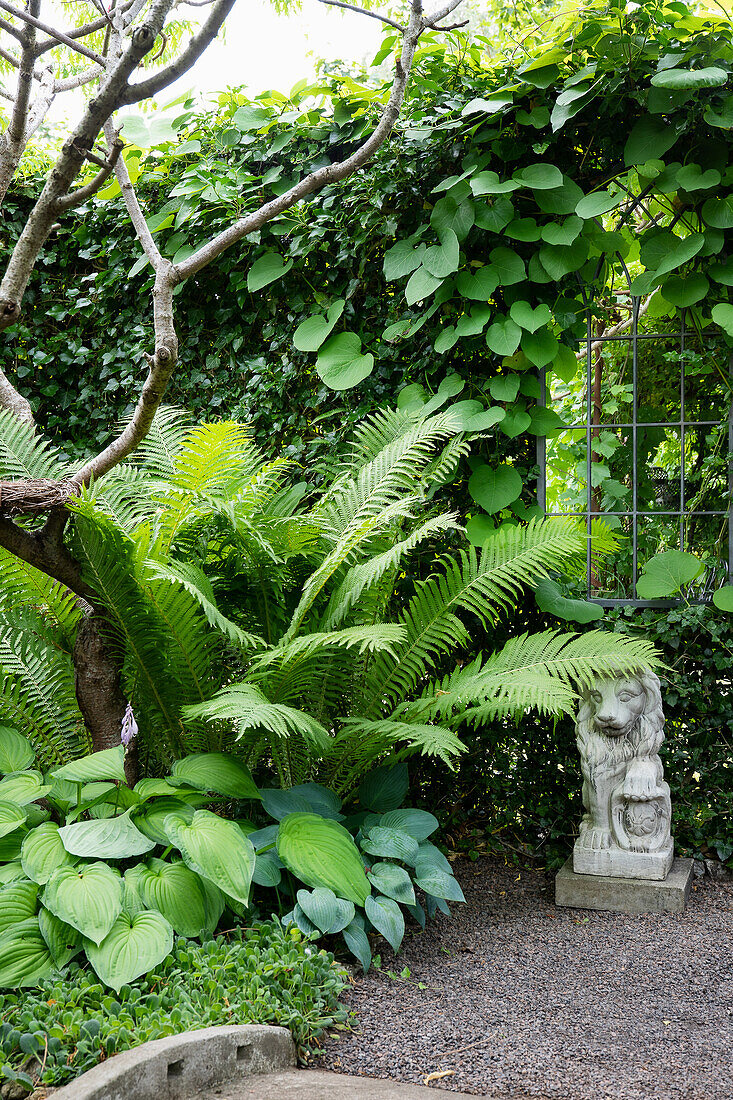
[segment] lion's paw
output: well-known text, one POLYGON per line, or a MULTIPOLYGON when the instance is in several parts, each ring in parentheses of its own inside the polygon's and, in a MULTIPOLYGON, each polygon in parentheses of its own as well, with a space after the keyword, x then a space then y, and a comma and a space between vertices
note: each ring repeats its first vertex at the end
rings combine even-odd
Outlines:
POLYGON ((582 847, 588 848, 596 850, 601 850, 610 848, 612 843, 610 831, 601 827, 588 825, 581 826, 579 839, 582 847))

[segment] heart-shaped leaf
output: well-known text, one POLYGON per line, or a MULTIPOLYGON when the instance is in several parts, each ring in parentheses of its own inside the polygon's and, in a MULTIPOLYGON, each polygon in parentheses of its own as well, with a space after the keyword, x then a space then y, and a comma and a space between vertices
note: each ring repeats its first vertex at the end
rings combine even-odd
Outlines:
POLYGON ((519 189, 522 183, 512 179, 504 181, 500 180, 499 176, 494 171, 484 171, 473 176, 470 182, 471 190, 474 196, 479 197, 483 195, 499 195, 506 194, 519 189))
POLYGON ((190 938, 198 937, 207 924, 207 904, 200 877, 181 861, 169 863, 153 858, 147 864, 140 882, 140 892, 146 907, 159 912, 163 915, 178 935, 190 938))
POLYGON ((358 789, 359 801, 363 807, 376 813, 386 812, 398 808, 407 794, 409 787, 409 778, 407 765, 403 763, 393 765, 383 765, 370 771, 362 781, 358 789))
POLYGON ((174 798, 157 798, 144 813, 137 815, 135 819, 136 826, 142 833, 156 844, 167 846, 169 842, 168 836, 165 830, 165 819, 172 814, 178 815, 189 823, 193 818, 195 811, 193 807, 180 799, 174 798))
POLYGON ((497 376, 490 381, 489 386, 489 390, 493 399, 498 401, 507 402, 511 402, 515 400, 519 391, 520 379, 517 374, 511 373, 509 374, 497 376))
POLYGON ((669 231, 662 231, 644 239, 640 252, 641 261, 647 269, 661 275, 673 270, 692 259, 702 248, 705 242, 705 236, 701 233, 691 233, 686 237, 682 238, 669 231))
POLYGON ((248 905, 250 888, 255 862, 255 853, 253 845, 234 822, 228 821, 206 810, 198 810, 189 824, 181 815, 171 815, 166 819, 165 826, 170 842, 179 849, 187 866, 210 881, 225 894, 244 905, 248 905))
POLYGON ((671 550, 654 555, 643 567, 643 571, 637 582, 637 594, 640 599, 654 599, 674 596, 685 585, 691 582, 704 571, 704 564, 693 555, 683 551, 671 550))
POLYGON ((376 825, 369 829, 368 836, 363 839, 361 843, 362 850, 371 855, 387 858, 398 859, 411 864, 417 856, 418 848, 418 842, 411 836, 403 830, 376 825))
POLYGON ((280 825, 277 841, 278 854, 284 865, 304 883, 314 888, 322 886, 330 888, 338 896, 362 905, 370 890, 358 850, 349 832, 335 821, 314 814, 294 813, 285 818, 280 825))
POLYGON ((539 162, 514 173, 514 180, 519 182, 522 186, 526 186, 536 190, 550 190, 561 186, 563 179, 562 172, 553 164, 539 162))
POLYGON ((39 930, 45 941, 57 967, 61 967, 80 950, 82 937, 80 933, 69 925, 62 921, 46 908, 41 908, 38 915, 39 930))
POLYGON ((100 980, 118 993, 123 985, 148 972, 167 958, 173 948, 173 930, 168 922, 160 913, 153 911, 142 911, 132 918, 123 913, 117 918, 108 935, 99 946, 93 943, 87 944, 87 955, 100 980))
POLYGON ((412 273, 421 265, 423 255, 426 250, 425 245, 421 244, 415 247, 412 240, 406 240, 397 243, 385 253, 383 268, 385 279, 389 281, 394 281, 412 273))
POLYGON ((38 918, 32 918, 15 925, 0 936, 0 986, 13 988, 36 985, 54 969, 54 961, 40 930, 38 918))
POLYGON ((520 256, 512 250, 504 247, 499 247, 492 250, 489 256, 491 269, 497 277, 499 286, 508 286, 524 280, 526 276, 524 262, 520 256))
POLYGON ((680 308, 688 307, 704 299, 708 293, 710 285, 708 279, 701 272, 692 272, 684 276, 672 276, 663 283, 661 290, 661 294, 666 301, 680 308))
POLYGON ((23 807, 16 803, 8 801, 0 801, 0 838, 20 828, 25 822, 27 818, 27 810, 23 807))
POLYGON ((493 468, 485 465, 478 468, 469 479, 468 487, 471 498, 483 508, 487 514, 492 515, 506 507, 520 496, 522 489, 522 479, 517 470, 506 464, 493 468))
POLYGON ((716 66, 710 66, 704 68, 693 70, 678 68, 670 68, 657 73, 651 78, 651 84, 656 87, 671 89, 695 90, 706 87, 718 87, 723 85, 727 82, 728 74, 725 70, 716 66))
POLYGON ((393 863, 377 862, 370 867, 367 876, 373 887, 382 894, 387 896, 402 904, 409 905, 414 905, 416 900, 411 879, 407 871, 393 863))
POLYGON ((33 882, 43 885, 48 881, 54 871, 62 867, 73 867, 77 860, 66 851, 59 834, 59 828, 54 822, 45 822, 32 830, 24 837, 21 849, 21 863, 26 874, 33 882))
POLYGON ((510 309, 510 316, 513 321, 528 332, 533 333, 547 324, 551 316, 549 306, 543 303, 533 309, 528 302, 521 300, 514 303, 510 309))
POLYGON ((462 297, 485 303, 490 299, 499 285, 499 274, 493 266, 484 266, 479 268, 473 273, 462 271, 456 280, 456 288, 462 297))
POLYGON ((285 263, 279 254, 274 252, 267 252, 256 260, 249 270, 247 278, 247 287, 250 292, 255 292, 277 280, 289 271, 293 264, 292 258, 285 263))
POLYGON ((13 882, 0 888, 0 934, 18 924, 35 916, 37 904, 38 885, 32 882, 22 880, 13 882))
POLYGON ((123 887, 121 875, 100 861, 74 869, 63 868, 56 870, 46 884, 43 896, 43 904, 61 920, 75 928, 88 939, 100 944, 109 931, 122 909, 123 887))
POLYGON ((130 819, 132 808, 121 815, 104 819, 77 822, 60 828, 59 834, 66 849, 70 854, 87 858, 108 859, 121 859, 144 854, 155 846, 155 842, 137 829, 130 819))
POLYGON ((627 166, 640 165, 652 160, 660 159, 676 143, 678 136, 678 132, 676 128, 663 122, 661 119, 646 114, 634 125, 625 146, 624 153, 625 162, 627 166))
POLYGON ((725 303, 718 303, 712 309, 711 314, 713 321, 729 335, 733 337, 733 305, 725 303))
POLYGON ((42 773, 35 771, 22 771, 17 773, 6 775, 0 782, 0 801, 7 802, 12 802, 25 806, 45 796, 51 790, 51 786, 44 784, 42 773))
POLYGON ((622 196, 618 194, 612 194, 604 189, 587 195, 578 202, 575 209, 577 214, 580 218, 587 219, 598 217, 616 208, 622 196))
POLYGON ((298 903, 301 909, 316 928, 325 933, 334 934, 341 931, 349 925, 354 918, 355 914, 354 903, 337 897, 333 891, 324 887, 319 887, 311 891, 299 890, 297 894, 298 903))
POLYGON ((302 352, 313 352, 317 351, 332 331, 343 312, 345 305, 345 299, 339 299, 329 307, 325 318, 322 314, 315 314, 300 323, 293 336, 293 345, 302 352))
POLYGON ((322 347, 316 363, 316 369, 319 376, 330 389, 337 390, 349 389, 356 385, 370 374, 374 365, 374 357, 370 354, 362 354, 361 338, 355 332, 343 332, 330 338, 322 347))
POLYGON ((733 585, 725 585, 718 589, 713 594, 713 604, 720 610, 727 612, 733 612, 733 585))
POLYGON ((85 782, 103 780, 110 780, 125 783, 124 760, 124 746, 99 751, 55 769, 50 773, 52 777, 73 782, 85 782))
POLYGON ((504 317, 492 324, 488 329, 486 335, 486 342, 489 349, 498 355, 503 357, 512 355, 518 349, 522 330, 510 317, 504 317))
POLYGON ((239 760, 229 754, 210 752, 190 755, 173 763, 172 776, 202 790, 218 793, 236 799, 259 799, 259 792, 253 781, 248 768, 239 760))
POLYGON ((368 896, 365 903, 365 912, 373 927, 384 936, 394 951, 398 951, 405 933, 404 917, 397 903, 390 898, 382 896, 368 896))
POLYGON ((704 222, 709 226, 719 229, 726 229, 733 228, 733 195, 727 195, 720 198, 710 198, 703 204, 702 215, 704 222))
POLYGON ((493 538, 496 533, 497 529, 492 519, 488 516, 479 514, 471 518, 466 525, 466 534, 470 543, 475 546, 481 547, 487 539, 493 538))
POLYGON ((538 607, 543 611, 565 621, 572 621, 585 623, 604 618, 604 609, 597 604, 585 600, 573 599, 563 596, 560 586, 553 580, 546 578, 536 585, 534 592, 538 607))
POLYGON ((466 902, 462 889, 452 874, 448 874, 436 867, 431 862, 421 862, 417 864, 415 874, 415 884, 433 897, 460 902, 466 902))
POLYGON ((432 275, 424 266, 420 266, 409 279, 405 289, 405 298, 408 305, 413 305, 432 295, 442 284, 443 280, 432 275))
POLYGON ((444 231, 439 244, 427 248, 422 261, 424 268, 435 278, 443 279, 457 270, 459 265, 459 242, 454 230, 449 228, 444 231))
POLYGON ((31 766, 35 759, 35 753, 29 741, 14 729, 0 725, 0 774, 7 774, 22 771, 31 766))

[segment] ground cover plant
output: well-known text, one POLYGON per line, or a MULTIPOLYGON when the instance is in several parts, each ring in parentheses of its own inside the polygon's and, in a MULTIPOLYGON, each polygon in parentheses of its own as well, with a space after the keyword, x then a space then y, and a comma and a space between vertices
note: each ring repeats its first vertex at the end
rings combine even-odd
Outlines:
POLYGON ((76 961, 39 983, 38 989, 0 993, 0 1078, 31 1088, 38 1085, 60 1086, 94 1066, 98 1061, 147 1041, 188 1030, 232 1023, 272 1024, 289 1028, 302 1058, 326 1029, 345 1023, 346 1011, 337 1000, 346 985, 346 975, 328 952, 313 948, 297 929, 286 931, 280 923, 266 922, 198 943, 179 939, 169 957, 141 979, 125 984, 114 994, 76 961))

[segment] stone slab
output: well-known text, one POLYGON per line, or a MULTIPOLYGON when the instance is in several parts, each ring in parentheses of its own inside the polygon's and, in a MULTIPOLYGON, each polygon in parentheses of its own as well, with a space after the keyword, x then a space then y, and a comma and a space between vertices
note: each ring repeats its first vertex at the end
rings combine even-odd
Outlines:
POLYGON ((227 1082, 239 1082, 252 1075, 261 1075, 284 1070, 295 1065, 296 1053, 290 1031, 281 1027, 258 1025, 234 1025, 196 1030, 153 1041, 111 1057, 53 1094, 54 1100, 185 1100, 227 1082))
POLYGON ((572 861, 573 870, 579 875, 593 875, 614 878, 633 879, 666 880, 674 861, 674 846, 671 838, 661 851, 651 853, 627 851, 616 846, 605 849, 591 849, 580 846, 577 841, 574 847, 572 861))
MULTIPOLYGON (((194 1100, 425 1100, 450 1082, 451 1078, 447 1077, 428 1087, 388 1080, 349 1076, 331 1072, 306 1069, 249 1078, 237 1084, 226 1084, 199 1094, 194 1100)), ((452 1100, 476 1100, 474 1095, 445 1090, 443 1096, 452 1100)))
POLYGON ((573 871, 573 860, 571 856, 555 877, 555 901, 557 906, 626 913, 683 913, 689 896, 693 874, 693 859, 675 859, 667 878, 661 881, 600 876, 592 874, 579 874, 573 871))

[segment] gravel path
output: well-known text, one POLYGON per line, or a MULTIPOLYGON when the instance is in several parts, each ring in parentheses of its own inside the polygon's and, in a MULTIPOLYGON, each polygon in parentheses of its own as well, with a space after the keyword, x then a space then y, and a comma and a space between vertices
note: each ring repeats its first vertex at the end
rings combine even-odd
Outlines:
POLYGON ((357 1016, 354 1031, 328 1042, 320 1068, 422 1084, 427 1075, 453 1071, 432 1081, 441 1089, 526 1100, 733 1100, 733 881, 697 880, 684 915, 624 915, 554 908, 552 875, 512 869, 486 859, 456 866, 468 905, 455 907, 452 919, 440 918, 423 934, 408 935, 397 958, 387 948, 382 955, 382 970, 359 978, 348 999, 357 1016), (390 978, 386 970, 399 971, 409 966, 409 980, 390 978))

